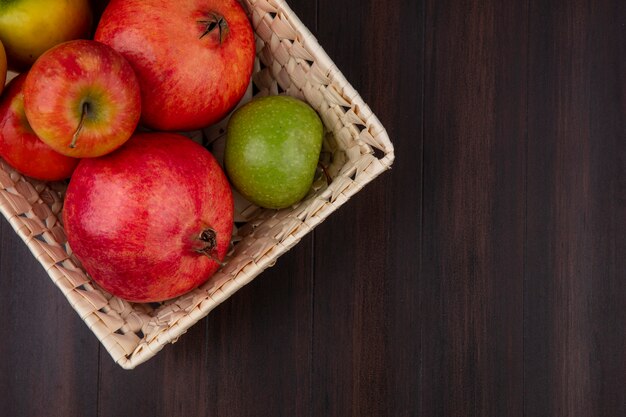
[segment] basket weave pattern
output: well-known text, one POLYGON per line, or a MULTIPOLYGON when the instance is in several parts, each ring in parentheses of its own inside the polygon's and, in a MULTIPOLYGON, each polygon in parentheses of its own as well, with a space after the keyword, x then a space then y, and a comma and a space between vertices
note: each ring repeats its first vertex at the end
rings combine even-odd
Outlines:
POLYGON ((0 210, 76 311, 98 338, 115 361, 124 368, 131 369, 152 357, 166 345, 173 342, 220 303, 276 262, 277 258, 296 244, 305 235, 370 181, 390 167, 394 157, 392 144, 380 122, 335 66, 309 31, 282 0, 243 0, 255 28, 257 44, 257 58, 252 82, 257 96, 287 94, 306 100, 321 116, 327 132, 323 147, 330 182, 319 180, 309 195, 296 206, 278 211, 262 209, 252 205, 245 206, 239 213, 246 221, 237 231, 233 250, 228 255, 224 265, 208 283, 185 295, 161 304, 133 304, 112 296, 99 288, 89 278, 67 244, 61 220, 65 183, 45 183, 24 177, 0 159, 0 210))

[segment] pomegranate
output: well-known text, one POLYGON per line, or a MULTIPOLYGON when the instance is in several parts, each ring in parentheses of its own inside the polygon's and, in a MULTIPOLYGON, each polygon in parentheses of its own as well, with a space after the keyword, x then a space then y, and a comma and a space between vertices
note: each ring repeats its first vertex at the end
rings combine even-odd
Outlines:
POLYGON ((112 0, 108 4, 99 22, 94 38, 116 49, 129 61, 136 73, 140 84, 142 97, 142 124, 156 130, 185 131, 200 129, 216 122, 228 114, 242 98, 249 84, 253 69, 255 54, 255 37, 249 18, 238 0, 188 0, 180 1, 158 0, 112 0))
POLYGON ((111 294, 132 302, 153 302, 166 300, 183 294, 206 282, 218 269, 229 247, 233 224, 233 199, 230 187, 225 175, 215 159, 206 149, 182 135, 171 133, 137 133, 118 150, 102 157, 81 160, 71 179, 66 194, 63 217, 68 243, 94 281, 111 294))

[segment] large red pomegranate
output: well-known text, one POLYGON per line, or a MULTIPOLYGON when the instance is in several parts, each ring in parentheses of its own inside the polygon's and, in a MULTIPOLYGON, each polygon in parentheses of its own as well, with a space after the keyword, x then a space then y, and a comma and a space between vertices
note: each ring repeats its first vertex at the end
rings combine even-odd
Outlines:
POLYGON ((81 160, 72 177, 66 193, 63 215, 65 229, 70 246, 92 278, 105 290, 128 301, 139 302, 163 301, 185 293, 205 282, 216 272, 229 247, 233 225, 233 198, 227 179, 214 157, 204 148, 186 137, 171 133, 138 133, 117 151, 102 157, 81 160))
POLYGON ((157 130, 169 130, 176 131, 195 130, 209 125, 224 117, 242 98, 249 84, 253 68, 255 53, 254 33, 248 16, 238 0, 111 0, 102 15, 95 34, 95 39, 111 46, 118 51, 130 62, 139 80, 142 96, 142 124, 157 130))

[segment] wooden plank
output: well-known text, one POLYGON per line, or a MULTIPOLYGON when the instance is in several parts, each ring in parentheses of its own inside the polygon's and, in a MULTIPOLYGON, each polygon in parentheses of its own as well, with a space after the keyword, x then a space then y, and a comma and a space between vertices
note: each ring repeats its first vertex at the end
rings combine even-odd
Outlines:
POLYGON ((525 177, 527 9, 524 2, 476 1, 430 1, 426 2, 424 132, 423 265, 420 277, 421 369, 421 416, 523 416, 523 349, 522 345, 525 177))
POLYGON ((295 248, 280 258, 275 266, 264 273, 233 297, 209 317, 208 354, 208 384, 213 402, 210 415, 233 417, 266 415, 273 416, 309 416, 311 393, 311 331, 312 327, 311 304, 311 269, 312 239, 306 238, 295 248))
POLYGON ((57 415, 72 416, 96 416, 99 342, 72 308, 6 220, 2 217, 0 221, 0 317, 4 318, 0 331, 0 414, 7 416, 39 416, 50 415, 52 409, 57 415))
POLYGON ((176 344, 167 346, 153 358, 131 371, 125 370, 115 364, 107 352, 103 348, 101 355, 101 367, 98 383, 99 400, 98 405, 98 416, 123 416, 128 415, 153 416, 192 415, 206 415, 211 398, 206 391, 208 376, 206 372, 206 322, 199 322, 180 338, 176 344))
POLYGON ((313 375, 313 416, 407 416, 416 413, 419 372, 418 279, 420 242, 421 178, 421 101, 422 87, 421 64, 422 10, 418 2, 342 1, 340 5, 336 2, 320 0, 318 39, 337 66, 381 120, 395 146, 398 157, 391 170, 374 180, 322 224, 315 232, 315 253, 313 375))
POLYGON ((525 283, 525 413, 534 416, 609 416, 626 415, 626 394, 622 388, 626 383, 626 310, 626 265, 623 255, 626 251, 625 167, 626 57, 623 22, 626 18, 626 7, 622 0, 591 2, 530 2, 528 188, 528 262, 525 283))

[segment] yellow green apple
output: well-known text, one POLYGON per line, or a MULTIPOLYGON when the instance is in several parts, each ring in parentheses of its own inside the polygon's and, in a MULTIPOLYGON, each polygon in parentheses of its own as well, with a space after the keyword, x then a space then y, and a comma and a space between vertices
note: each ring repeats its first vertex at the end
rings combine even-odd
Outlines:
POLYGON ((5 0, 0 2, 0 38, 6 50, 9 68, 18 71, 23 71, 29 68, 40 55, 53 46, 66 41, 90 36, 93 17, 89 0, 5 0))

